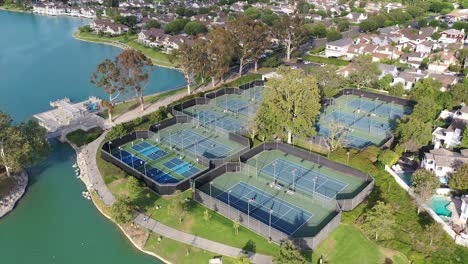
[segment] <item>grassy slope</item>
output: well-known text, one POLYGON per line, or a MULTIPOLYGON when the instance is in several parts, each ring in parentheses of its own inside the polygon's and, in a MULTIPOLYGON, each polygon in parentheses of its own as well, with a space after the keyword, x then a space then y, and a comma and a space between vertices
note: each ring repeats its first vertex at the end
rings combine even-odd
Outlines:
POLYGON ((384 250, 380 247, 367 239, 357 228, 349 225, 340 225, 316 250, 313 255, 313 263, 318 263, 320 256, 329 263, 345 263, 349 264, 380 263, 384 263, 385 258, 388 257, 392 259, 396 263, 408 263, 409 261, 402 255, 390 250, 384 250))
POLYGON ((75 38, 87 41, 95 42, 100 43, 117 44, 123 44, 142 51, 145 55, 152 59, 154 64, 166 67, 175 67, 176 65, 172 62, 170 62, 168 56, 160 51, 155 49, 144 46, 136 42, 136 35, 125 35, 113 37, 101 37, 95 34, 84 32, 76 32, 73 34, 75 38))
POLYGON ((103 130, 99 127, 95 127, 87 131, 85 131, 80 129, 67 134, 67 139, 69 140, 77 146, 79 147, 87 144, 93 141, 99 137, 102 134, 103 130))
MULTIPOLYGON (((135 199, 137 205, 153 218, 162 223, 182 231, 235 247, 244 248, 251 239, 256 247, 256 252, 262 253, 270 255, 275 255, 279 248, 276 244, 271 244, 264 238, 243 227, 239 227, 239 234, 235 234, 232 221, 214 212, 210 211, 211 218, 208 222, 203 218, 205 207, 193 201, 190 202, 188 211, 183 218, 182 222, 179 221, 179 217, 174 215, 169 209, 173 197, 161 197, 145 188, 139 193, 130 193, 126 185, 129 177, 116 180, 108 185, 109 188, 114 195, 129 195, 135 199), (155 209, 156 205, 162 206, 162 209, 155 209)), ((191 197, 191 192, 187 191, 182 194, 186 197, 191 197)), ((99 168, 102 174, 103 169, 99 168)))

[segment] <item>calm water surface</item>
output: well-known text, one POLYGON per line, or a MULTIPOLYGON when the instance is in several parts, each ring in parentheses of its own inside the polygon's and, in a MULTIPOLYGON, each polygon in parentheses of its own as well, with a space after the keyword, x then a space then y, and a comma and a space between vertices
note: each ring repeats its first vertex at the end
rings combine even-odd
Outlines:
MULTIPOLYGON (((79 179, 75 177, 72 165, 76 159, 72 149, 66 145, 53 142, 53 151, 46 161, 30 169, 30 185, 27 192, 14 211, 0 220, 0 253, 1 263, 35 263, 39 264, 56 263, 80 264, 85 263, 107 263, 120 264, 161 263, 154 258, 138 252, 112 223, 99 214, 91 202, 82 198, 80 193, 86 189, 79 179)), ((66 96, 76 100, 84 99, 91 95, 104 96, 98 89, 89 84, 89 75, 104 58, 114 56, 120 51, 113 47, 77 41, 70 36, 79 26, 89 22, 85 20, 60 17, 46 17, 0 11, 0 110, 9 113, 18 121, 30 118, 32 114, 50 109, 48 102, 66 96)), ((180 73, 170 69, 156 68, 147 92, 163 91, 183 85, 184 81, 180 73)))

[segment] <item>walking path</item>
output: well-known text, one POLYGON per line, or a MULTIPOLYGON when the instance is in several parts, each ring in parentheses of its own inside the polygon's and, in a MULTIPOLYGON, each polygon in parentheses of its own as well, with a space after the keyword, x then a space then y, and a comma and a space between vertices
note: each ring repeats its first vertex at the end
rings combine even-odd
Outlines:
MULTIPOLYGON (((152 219, 147 219, 145 215, 140 213, 133 221, 155 232, 171 239, 203 249, 215 253, 235 258, 242 252, 246 252, 253 263, 272 263, 272 257, 267 255, 257 254, 253 252, 247 252, 241 249, 233 247, 209 240, 190 234, 178 230, 162 224, 152 219)), ((78 151, 77 162, 81 170, 82 179, 90 189, 94 189, 101 199, 107 206, 111 206, 116 199, 106 186, 97 166, 96 159, 96 155, 99 150, 100 143, 103 141, 107 133, 105 132, 96 140, 82 148, 78 151)), ((143 115, 153 112, 163 105, 167 105, 175 100, 181 99, 186 93, 181 93, 166 98, 153 104, 146 108, 144 112, 140 111, 139 109, 135 109, 126 113, 114 120, 114 124, 126 122, 143 115)))

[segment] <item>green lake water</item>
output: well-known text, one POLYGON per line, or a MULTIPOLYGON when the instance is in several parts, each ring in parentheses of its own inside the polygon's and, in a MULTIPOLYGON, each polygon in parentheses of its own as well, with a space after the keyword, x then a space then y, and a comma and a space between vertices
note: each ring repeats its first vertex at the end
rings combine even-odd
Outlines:
MULTIPOLYGON (((156 259, 139 252, 130 243, 115 225, 101 215, 91 202, 82 198, 80 193, 86 189, 81 181, 75 177, 72 165, 75 161, 75 153, 69 146, 52 141, 52 152, 46 160, 30 169, 30 184, 25 195, 10 214, 0 220, 0 253, 1 263, 16 264, 35 263, 39 264, 58 263, 76 264, 89 263, 137 264, 144 263, 162 263, 156 259)), ((74 100, 84 99, 91 95, 103 96, 104 94, 89 84, 89 75, 104 58, 113 57, 119 52, 117 48, 74 40, 71 35, 79 26, 90 22, 85 20, 62 17, 49 17, 0 11, 0 110, 10 113, 17 122, 31 117, 35 113, 50 109, 49 101, 66 96, 74 100)), ((182 75, 178 72, 170 69, 156 68, 149 85, 148 92, 162 91, 181 86, 184 82, 182 75)))

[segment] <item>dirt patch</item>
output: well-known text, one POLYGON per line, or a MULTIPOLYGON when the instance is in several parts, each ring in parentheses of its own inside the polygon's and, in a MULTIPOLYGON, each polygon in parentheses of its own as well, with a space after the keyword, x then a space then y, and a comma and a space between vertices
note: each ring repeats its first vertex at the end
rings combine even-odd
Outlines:
POLYGON ((124 224, 126 225, 122 225, 122 227, 127 235, 129 235, 134 242, 139 246, 143 248, 145 244, 149 234, 142 229, 142 228, 135 226, 131 224, 124 224))
POLYGON ((186 232, 190 232, 192 230, 192 226, 194 221, 193 217, 191 215, 187 215, 184 217, 183 226, 183 230, 186 232))
POLYGON ((399 252, 391 249, 385 248, 381 248, 382 258, 382 263, 384 263, 385 259, 385 258, 389 258, 393 260, 397 256, 402 256, 400 257, 407 259, 399 252))

